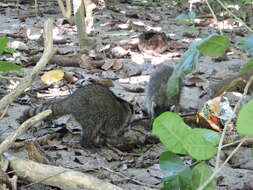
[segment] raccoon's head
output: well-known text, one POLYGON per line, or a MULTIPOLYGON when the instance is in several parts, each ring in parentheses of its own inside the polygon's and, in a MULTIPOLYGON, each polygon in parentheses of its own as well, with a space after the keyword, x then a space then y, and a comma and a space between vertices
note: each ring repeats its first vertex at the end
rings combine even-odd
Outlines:
POLYGON ((123 115, 124 121, 122 126, 125 127, 129 125, 132 122, 134 110, 133 107, 133 105, 126 101, 120 98, 117 99, 121 102, 122 106, 123 104, 123 109, 122 113, 123 115))

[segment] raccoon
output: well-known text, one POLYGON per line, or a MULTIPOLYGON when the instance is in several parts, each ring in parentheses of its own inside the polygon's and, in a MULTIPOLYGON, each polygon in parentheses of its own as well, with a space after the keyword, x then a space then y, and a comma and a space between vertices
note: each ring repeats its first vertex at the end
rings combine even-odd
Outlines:
POLYGON ((19 120, 23 121, 30 117, 35 115, 40 112, 47 109, 51 109, 53 117, 55 117, 69 114, 73 116, 76 121, 81 125, 82 129, 81 145, 86 148, 88 148, 101 145, 106 138, 115 137, 121 133, 128 125, 132 118, 133 112, 133 108, 131 104, 124 100, 118 97, 111 91, 106 87, 100 84, 90 84, 76 90, 73 94, 69 96, 64 99, 40 106, 39 107, 26 110, 20 118, 19 120))
POLYGON ((150 122, 148 128, 151 129, 153 120, 162 113, 166 111, 170 111, 173 105, 177 106, 179 102, 179 95, 176 96, 169 99, 167 98, 166 93, 167 83, 174 70, 174 68, 170 66, 166 65, 162 65, 157 68, 151 75, 150 80, 146 88, 146 98, 145 103, 146 101, 146 107, 147 111, 150 116, 150 122))

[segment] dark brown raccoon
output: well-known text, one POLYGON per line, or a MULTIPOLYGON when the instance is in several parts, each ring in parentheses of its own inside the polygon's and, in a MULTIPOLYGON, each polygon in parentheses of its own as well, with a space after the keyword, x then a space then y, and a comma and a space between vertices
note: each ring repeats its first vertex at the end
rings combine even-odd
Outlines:
POLYGON ((115 137, 127 127, 131 120, 133 112, 132 105, 120 98, 114 95, 114 93, 104 86, 99 84, 90 84, 76 90, 73 94, 64 99, 48 104, 40 106, 39 107, 26 110, 20 118, 20 121, 23 121, 30 117, 35 115, 40 112, 47 109, 51 109, 53 113, 51 114, 56 117, 64 115, 71 114, 74 118, 82 127, 82 132, 81 145, 84 147, 89 147, 96 146, 102 143, 106 138, 115 137))

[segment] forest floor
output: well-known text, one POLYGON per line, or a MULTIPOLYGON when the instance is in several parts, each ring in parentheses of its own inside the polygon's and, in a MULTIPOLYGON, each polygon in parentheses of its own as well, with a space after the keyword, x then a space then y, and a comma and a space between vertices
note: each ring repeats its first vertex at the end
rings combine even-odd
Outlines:
MULTIPOLYGON (((135 111, 135 118, 146 117, 145 106, 145 88, 148 82, 149 76, 158 65, 162 63, 174 66, 179 62, 182 55, 187 49, 191 43, 218 31, 214 26, 214 22, 206 22, 209 14, 206 5, 195 6, 197 15, 205 15, 206 17, 199 17, 198 24, 190 25, 182 24, 175 17, 188 11, 188 7, 181 7, 165 3, 147 5, 137 2, 135 3, 116 3, 100 9, 96 9, 94 13, 94 33, 91 37, 96 39, 98 54, 104 57, 105 63, 100 67, 73 67, 50 63, 41 74, 52 69, 59 69, 79 79, 73 85, 64 80, 52 85, 46 85, 39 79, 35 81, 30 89, 23 93, 21 97, 9 106, 8 115, 0 121, 0 127, 1 140, 3 140, 20 126, 16 120, 21 114, 23 110, 63 95, 67 95, 77 87, 92 81, 100 81, 111 87, 110 89, 118 96, 133 104, 135 111), (139 35, 145 31, 150 29, 164 32, 169 39, 167 51, 158 56, 142 54, 137 47, 129 49, 123 48, 127 45, 136 45, 139 35)), ((161 143, 147 143, 145 139, 130 150, 120 152, 110 148, 104 147, 91 151, 80 148, 79 142, 81 127, 66 116, 52 121, 46 121, 31 129, 25 134, 18 138, 18 142, 35 141, 49 135, 48 139, 40 146, 53 165, 61 166, 91 174, 101 179, 112 183, 125 189, 148 190, 161 188, 163 174, 159 168, 159 155, 167 149, 161 143)), ((56 1, 39 1, 40 16, 36 17, 33 2, 20 1, 20 7, 17 12, 15 2, 0 1, 0 37, 8 36, 11 43, 19 41, 21 45, 15 46, 15 52, 18 57, 14 61, 23 67, 20 72, 11 72, 8 77, 23 77, 27 75, 36 63, 36 57, 40 57, 43 52, 43 44, 41 40, 42 31, 45 21, 49 18, 54 18, 54 44, 57 49, 57 55, 66 56, 75 56, 79 49, 76 27, 65 22, 56 1)), ((247 147, 241 147, 228 164, 217 177, 219 190, 234 190, 253 189, 253 160, 251 149, 247 147)), ((202 56, 193 75, 190 79, 196 83, 206 82, 211 78, 223 79, 239 71, 244 62, 238 55, 230 53, 221 60, 202 56), (203 74, 197 76, 198 72, 203 74)), ((224 32, 233 42, 237 42, 246 36, 246 31, 238 27, 234 29, 228 20, 223 20, 224 32)), ((5 80, 0 79, 2 97, 18 85, 18 80, 5 80)), ((27 186, 30 182, 20 179, 18 183, 18 189, 57 189, 57 188, 39 184, 34 184, 27 186)), ((10 149, 9 152, 20 158, 28 158, 27 146, 22 146, 17 149, 10 149)), ((134 128, 135 138, 139 139, 151 132, 144 130, 146 123, 144 122, 134 128)), ((200 90, 195 89, 200 87, 192 83, 187 88, 187 93, 197 98, 200 90)), ((197 104, 191 102, 191 97, 185 97, 184 106, 188 107, 197 104)), ((222 160, 232 151, 234 147, 229 147, 223 151, 222 160)), ((214 167, 214 159, 210 159, 209 166, 214 167)), ((185 161, 191 165, 192 161, 186 156, 185 161)))

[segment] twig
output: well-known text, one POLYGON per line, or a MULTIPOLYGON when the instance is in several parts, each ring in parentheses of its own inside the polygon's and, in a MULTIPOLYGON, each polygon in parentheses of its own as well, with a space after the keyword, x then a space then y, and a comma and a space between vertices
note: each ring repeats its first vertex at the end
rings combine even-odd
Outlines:
POLYGON ((9 105, 7 106, 6 107, 0 117, 0 120, 3 119, 4 116, 6 115, 9 105))
POLYGON ((219 30, 221 35, 223 35, 223 31, 219 28, 221 27, 218 27, 218 20, 213 10, 208 1, 209 0, 205 0, 206 3, 212 15, 219 30))
POLYGON ((10 80, 21 80, 23 78, 17 77, 11 77, 0 75, 0 78, 10 80))
POLYGON ((218 169, 215 169, 215 170, 209 178, 196 190, 203 190, 213 179, 225 166, 227 163, 231 158, 237 151, 242 144, 244 143, 246 138, 243 138, 239 144, 237 146, 231 153, 224 162, 218 169))
POLYGON ((22 124, 16 131, 5 139, 0 145, 0 155, 1 155, 14 143, 17 138, 25 132, 33 125, 37 122, 43 119, 51 114, 53 112, 50 110, 46 110, 29 119, 22 124))
POLYGON ((136 183, 137 184, 144 186, 155 188, 159 189, 162 187, 157 186, 144 183, 141 182, 135 179, 129 177, 121 173, 117 172, 114 171, 108 168, 104 167, 101 167, 104 169, 112 173, 117 174, 117 175, 125 178, 136 183))
POLYGON ((250 84, 251 84, 253 80, 253 76, 251 76, 245 87, 243 95, 237 103, 230 118, 225 124, 221 137, 220 141, 219 142, 218 150, 216 159, 215 170, 217 170, 219 166, 220 158, 220 157, 222 146, 224 139, 226 131, 235 114, 235 113, 239 107, 243 99, 246 95, 250 86, 250 84))
MULTIPOLYGON (((222 149, 227 147, 232 146, 241 142, 241 138, 240 140, 235 141, 231 143, 226 144, 222 146, 222 149)), ((247 137, 249 138, 245 138, 245 143, 253 142, 253 138, 251 137, 247 137)))
POLYGON ((221 8, 223 8, 230 14, 235 18, 242 24, 251 32, 253 32, 253 30, 249 27, 247 26, 245 22, 238 17, 233 13, 219 0, 216 1, 223 7, 221 8))
POLYGON ((11 92, 0 100, 0 110, 4 109, 7 105, 8 105, 22 93, 26 88, 30 87, 32 83, 35 79, 36 78, 38 73, 42 70, 49 61, 56 51, 53 46, 53 39, 52 30, 53 26, 52 21, 50 18, 45 24, 44 28, 45 36, 45 48, 42 57, 33 69, 30 75, 26 76, 21 82, 19 86, 15 90, 11 92))

